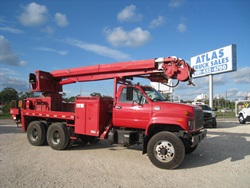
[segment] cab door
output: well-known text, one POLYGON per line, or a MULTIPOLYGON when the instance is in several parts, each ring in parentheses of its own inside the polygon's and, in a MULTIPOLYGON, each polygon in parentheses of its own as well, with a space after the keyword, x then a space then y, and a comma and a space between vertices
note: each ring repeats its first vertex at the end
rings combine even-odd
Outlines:
POLYGON ((133 97, 130 99, 127 98, 128 87, 124 87, 121 91, 119 98, 113 110, 113 122, 114 126, 133 128, 145 129, 148 125, 149 121, 151 118, 151 105, 146 99, 146 98, 138 88, 134 87, 133 88, 133 97))

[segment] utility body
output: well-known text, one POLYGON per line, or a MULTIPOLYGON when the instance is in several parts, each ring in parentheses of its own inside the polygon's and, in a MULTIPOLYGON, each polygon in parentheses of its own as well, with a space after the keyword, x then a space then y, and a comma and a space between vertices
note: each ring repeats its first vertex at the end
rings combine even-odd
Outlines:
POLYGON ((22 124, 22 130, 27 133, 27 138, 32 145, 38 146, 42 145, 47 141, 51 148, 58 150, 69 149, 75 140, 80 139, 86 143, 90 143, 94 142, 98 139, 108 139, 111 144, 121 144, 125 146, 130 146, 136 144, 143 144, 143 154, 147 153, 152 163, 159 168, 168 169, 172 169, 178 167, 183 160, 185 155, 194 151, 198 145, 206 136, 206 130, 203 129, 203 113, 201 108, 196 106, 167 102, 158 91, 149 86, 143 86, 139 84, 132 84, 133 77, 145 78, 149 80, 166 84, 170 78, 185 82, 192 84, 192 75, 194 71, 184 60, 174 57, 168 57, 166 58, 160 58, 128 62, 106 64, 46 72, 38 70, 30 74, 29 79, 32 92, 42 92, 42 96, 37 98, 28 98, 18 102, 18 105, 10 110, 13 119, 22 124), (78 96, 74 103, 67 103, 63 102, 61 93, 63 85, 78 82, 83 82, 101 80, 114 79, 114 97, 86 97, 78 96))

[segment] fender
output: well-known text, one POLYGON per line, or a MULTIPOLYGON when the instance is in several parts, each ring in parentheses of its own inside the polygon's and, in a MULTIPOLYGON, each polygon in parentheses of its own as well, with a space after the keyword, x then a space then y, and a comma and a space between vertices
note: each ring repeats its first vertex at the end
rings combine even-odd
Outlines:
POLYGON ((153 117, 149 122, 148 126, 147 126, 145 131, 145 135, 148 135, 149 133, 149 129, 153 127, 151 126, 158 125, 165 125, 166 127, 166 128, 171 125, 171 128, 176 127, 176 129, 188 130, 188 118, 186 117, 153 117))

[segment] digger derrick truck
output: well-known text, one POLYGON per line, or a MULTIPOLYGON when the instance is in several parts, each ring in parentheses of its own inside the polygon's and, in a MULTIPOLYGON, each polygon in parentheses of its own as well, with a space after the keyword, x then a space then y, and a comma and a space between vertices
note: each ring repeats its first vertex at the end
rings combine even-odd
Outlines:
POLYGON ((28 98, 18 102, 18 105, 10 110, 13 119, 22 124, 22 130, 27 133, 27 138, 31 145, 38 146, 43 145, 46 141, 51 148, 57 150, 63 150, 71 147, 75 140, 80 139, 84 142, 89 143, 93 142, 97 139, 108 139, 111 144, 120 144, 127 147, 136 144, 143 144, 142 154, 147 154, 151 162, 156 166, 163 169, 173 169, 179 166, 183 161, 185 154, 189 154, 195 150, 200 142, 205 138, 207 131, 203 129, 203 113, 201 107, 175 103, 167 102, 160 93, 151 87, 138 84, 133 85, 131 80, 135 77, 145 78, 155 82, 167 83, 170 78, 185 82, 192 84, 192 75, 194 71, 184 60, 174 57, 163 58, 106 64, 46 72, 37 70, 29 75, 29 81, 32 92, 42 92, 42 96, 38 98, 28 98), (68 103, 62 102, 62 86, 70 83, 114 79, 114 98, 100 97, 86 97, 78 96, 74 103, 68 103))

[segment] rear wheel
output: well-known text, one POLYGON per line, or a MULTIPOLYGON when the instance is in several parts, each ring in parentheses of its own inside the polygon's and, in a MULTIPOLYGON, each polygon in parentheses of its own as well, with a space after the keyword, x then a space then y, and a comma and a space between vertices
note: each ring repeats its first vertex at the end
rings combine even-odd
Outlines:
POLYGON ((245 124, 246 122, 243 115, 241 113, 238 118, 240 124, 245 124))
POLYGON ((66 125, 62 123, 54 123, 49 126, 47 134, 47 141, 51 148, 57 150, 61 150, 65 149, 69 146, 70 142, 70 140, 66 125))
POLYGON ((46 130, 43 123, 42 123, 38 121, 32 121, 28 126, 27 133, 27 137, 30 144, 36 146, 40 146, 44 144, 46 140, 46 130))
POLYGON ((149 140, 149 142, 147 146, 147 150, 148 156, 150 160, 153 164, 159 168, 166 169, 173 169, 179 166, 182 162, 184 158, 185 154, 185 148, 183 143, 181 139, 174 134, 170 132, 160 132, 156 134, 149 140))
POLYGON ((71 139, 70 140, 68 144, 65 149, 70 149, 73 145, 75 140, 71 139))

